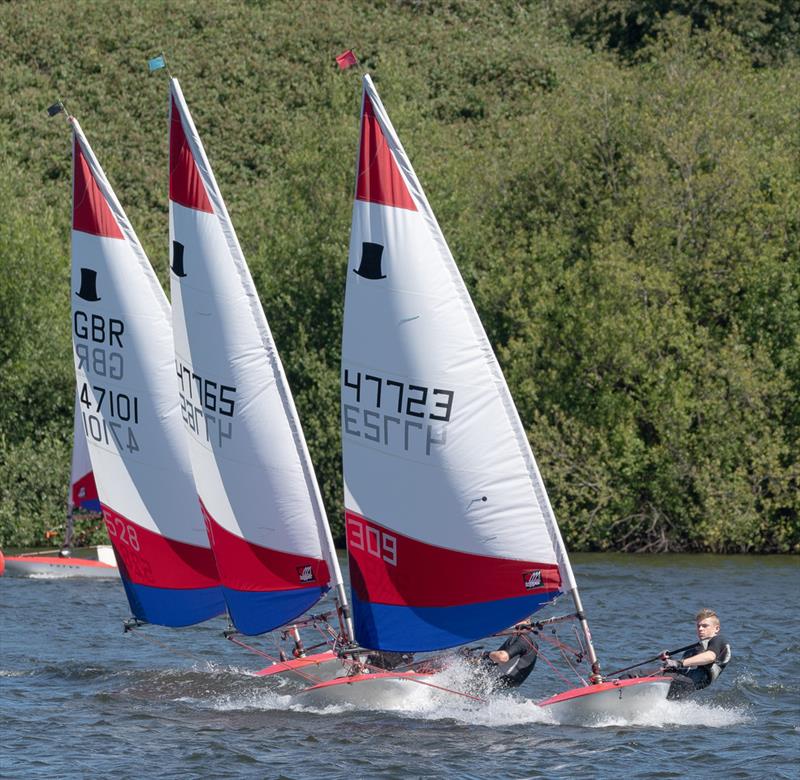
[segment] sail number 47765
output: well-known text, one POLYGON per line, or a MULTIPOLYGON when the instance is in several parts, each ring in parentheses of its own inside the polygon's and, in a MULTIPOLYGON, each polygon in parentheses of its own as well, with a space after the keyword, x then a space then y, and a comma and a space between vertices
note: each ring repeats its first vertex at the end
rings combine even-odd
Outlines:
POLYGON ((347 516, 347 540, 349 549, 360 550, 389 564, 395 566, 397 565, 397 537, 373 526, 369 525, 354 517, 347 516))

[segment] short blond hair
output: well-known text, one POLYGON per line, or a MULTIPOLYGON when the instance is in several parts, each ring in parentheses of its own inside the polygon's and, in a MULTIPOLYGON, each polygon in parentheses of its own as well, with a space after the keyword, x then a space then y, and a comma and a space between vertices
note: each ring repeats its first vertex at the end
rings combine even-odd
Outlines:
POLYGON ((720 625, 720 620, 716 613, 712 610, 703 608, 697 614, 695 619, 696 623, 700 622, 707 619, 711 620, 718 625, 720 625))

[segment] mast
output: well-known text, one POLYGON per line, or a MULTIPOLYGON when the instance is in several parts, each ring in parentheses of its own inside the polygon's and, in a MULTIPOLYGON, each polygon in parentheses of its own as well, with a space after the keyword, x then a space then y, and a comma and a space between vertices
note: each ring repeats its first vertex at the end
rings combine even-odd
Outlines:
MULTIPOLYGON (((331 575, 331 583, 335 591, 335 600, 337 604, 337 613, 342 624, 343 631, 349 643, 355 643, 355 637, 351 613, 347 598, 342 574, 332 537, 330 527, 316 480, 312 480, 314 487, 314 496, 319 508, 317 515, 318 527, 322 549, 327 561, 331 575)), ((310 458, 304 439, 302 442, 304 458, 310 458)))
POLYGON ((91 468, 88 452, 88 445, 85 441, 85 435, 81 427, 82 423, 79 411, 80 407, 77 384, 76 386, 75 401, 75 409, 73 425, 73 446, 71 456, 70 478, 68 484, 65 532, 62 549, 70 549, 73 543, 74 533, 74 519, 73 515, 75 507, 74 495, 76 480, 83 476, 79 474, 79 443, 82 444, 83 455, 89 462, 89 467, 91 468))
POLYGON ((71 478, 68 487, 65 533, 62 548, 68 550, 72 547, 74 532, 74 523, 73 516, 74 506, 72 498, 73 486, 71 478))
POLYGON ((525 438, 529 459, 529 466, 533 479, 535 493, 544 517, 553 544, 558 558, 558 564, 563 576, 567 583, 575 608, 577 617, 586 642, 592 673, 589 681, 593 684, 602 682, 600 666, 594 647, 587 619, 585 614, 570 560, 546 490, 536 462, 529 444, 525 438))
POLYGON ((589 681, 593 684, 599 684, 602 680, 600 665, 593 644, 589 628, 587 619, 585 615, 579 593, 576 584, 572 590, 572 595, 576 610, 577 615, 587 643, 588 654, 591 665, 592 674, 589 681))

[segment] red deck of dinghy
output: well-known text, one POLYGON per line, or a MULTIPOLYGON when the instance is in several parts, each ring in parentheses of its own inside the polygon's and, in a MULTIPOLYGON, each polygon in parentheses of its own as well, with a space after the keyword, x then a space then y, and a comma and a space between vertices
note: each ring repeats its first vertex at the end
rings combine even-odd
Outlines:
POLYGON ((663 677, 649 677, 645 678, 638 678, 619 680, 614 680, 594 685, 587 686, 570 690, 562 693, 557 694, 543 701, 538 702, 538 706, 545 706, 578 698, 612 690, 658 681, 663 681, 670 682, 669 678, 663 677))

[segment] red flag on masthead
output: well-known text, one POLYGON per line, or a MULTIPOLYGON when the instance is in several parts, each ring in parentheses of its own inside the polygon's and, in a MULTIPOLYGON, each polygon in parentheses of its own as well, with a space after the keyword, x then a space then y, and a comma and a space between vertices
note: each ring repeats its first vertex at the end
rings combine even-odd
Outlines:
POLYGON ((352 50, 347 50, 335 58, 338 66, 340 70, 344 70, 350 67, 358 64, 357 58, 352 50))

